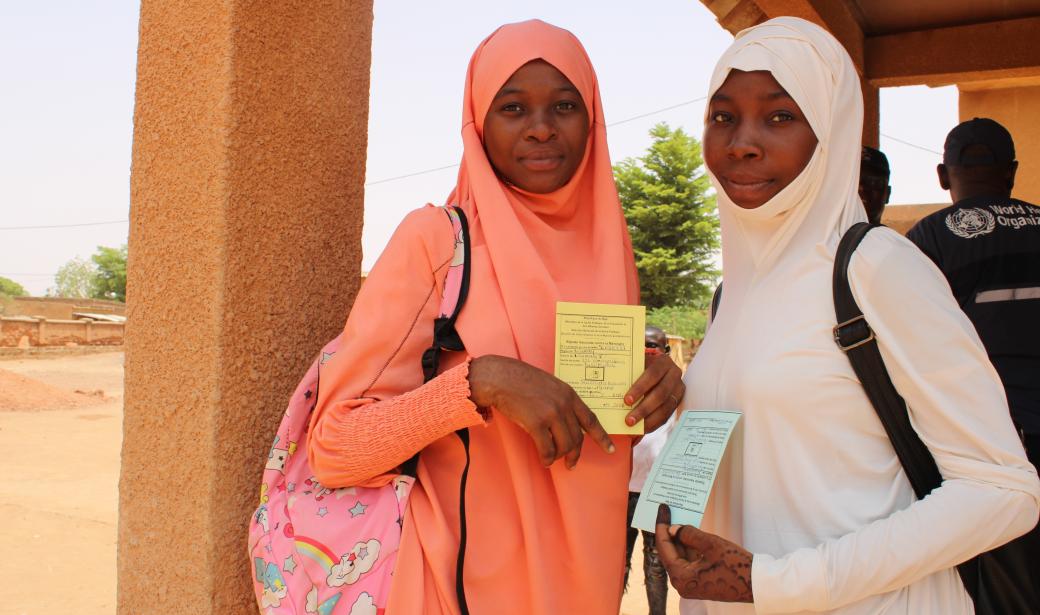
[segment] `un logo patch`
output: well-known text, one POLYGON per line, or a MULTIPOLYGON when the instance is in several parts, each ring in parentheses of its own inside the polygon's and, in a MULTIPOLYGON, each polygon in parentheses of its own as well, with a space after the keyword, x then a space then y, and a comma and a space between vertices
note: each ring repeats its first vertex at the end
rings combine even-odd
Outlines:
POLYGON ((948 214, 945 220, 947 228, 957 236, 968 239, 987 234, 993 231, 995 227, 995 216, 984 208, 964 208, 948 214))

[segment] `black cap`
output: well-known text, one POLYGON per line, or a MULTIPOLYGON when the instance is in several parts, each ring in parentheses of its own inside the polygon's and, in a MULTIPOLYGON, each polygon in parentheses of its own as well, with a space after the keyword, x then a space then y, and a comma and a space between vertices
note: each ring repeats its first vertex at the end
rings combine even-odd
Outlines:
POLYGON ((943 158, 943 164, 954 166, 993 165, 1013 162, 1015 158, 1014 144, 1010 134, 1001 124, 991 119, 977 117, 960 124, 950 131, 945 142, 943 158), (965 154, 964 149, 976 145, 984 146, 988 151, 977 151, 965 154))
POLYGON ((885 154, 879 150, 868 146, 863 146, 862 150, 861 167, 861 173, 869 170, 874 173, 887 176, 890 175, 890 170, 889 163, 885 154))

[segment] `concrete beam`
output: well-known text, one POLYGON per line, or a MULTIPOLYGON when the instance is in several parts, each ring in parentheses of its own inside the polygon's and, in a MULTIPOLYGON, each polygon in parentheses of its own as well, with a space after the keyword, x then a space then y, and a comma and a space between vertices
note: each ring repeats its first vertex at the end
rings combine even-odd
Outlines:
POLYGON ((735 36, 738 32, 768 19, 759 8, 754 0, 702 0, 705 5, 716 15, 718 23, 725 29, 735 36))
POLYGON ((254 0, 142 0, 132 159, 124 434, 119 495, 117 612, 121 615, 190 613, 202 615, 256 615, 246 548, 249 514, 257 503, 260 478, 278 422, 291 391, 322 344, 341 329, 359 283, 372 25, 372 0, 258 2, 254 0))
POLYGON ((837 2, 833 0, 754 0, 767 19, 783 16, 793 16, 808 20, 825 28, 839 40, 849 53, 858 71, 862 74, 864 66, 864 34, 860 24, 846 2, 837 2))
POLYGON ((866 80, 861 78, 860 80, 863 97, 864 107, 864 116, 863 123, 862 144, 871 147, 878 148, 880 136, 880 101, 879 88, 873 86, 866 80))
POLYGON ((925 84, 935 86, 982 80, 1029 77, 1040 75, 1040 45, 1036 42, 1040 29, 1040 16, 1018 19, 887 35, 867 37, 865 42, 866 64, 866 77, 874 86, 883 87, 925 84))

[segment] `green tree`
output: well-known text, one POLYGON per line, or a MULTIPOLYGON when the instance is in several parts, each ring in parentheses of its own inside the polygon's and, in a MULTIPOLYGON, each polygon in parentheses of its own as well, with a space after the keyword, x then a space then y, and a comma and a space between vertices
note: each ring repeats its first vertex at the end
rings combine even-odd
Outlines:
POLYGON ((18 283, 5 277, 0 277, 0 295, 13 297, 16 296, 25 296, 29 293, 18 283))
POLYGON ((47 296, 78 298, 85 298, 90 297, 94 278, 97 272, 93 264, 84 258, 77 257, 72 259, 60 267, 55 275, 55 286, 47 290, 47 296))
POLYGON ((126 295, 126 277, 127 245, 125 244, 119 248, 99 246, 97 251, 91 258, 96 267, 97 271, 92 280, 91 297, 101 299, 106 299, 124 302, 126 295))
POLYGON ((712 263, 719 246, 719 224, 714 196, 708 194, 710 183, 703 169, 700 143, 680 128, 672 129, 665 123, 659 123, 650 130, 651 144, 643 156, 626 159, 614 167, 614 173, 632 241, 642 289, 642 301, 650 309, 666 306, 689 306, 704 307, 710 299, 718 273, 712 263))
POLYGON ((704 338, 707 322, 707 315, 706 310, 698 308, 685 306, 669 306, 648 310, 646 317, 646 324, 656 326, 670 334, 680 336, 688 340, 696 340, 704 338))

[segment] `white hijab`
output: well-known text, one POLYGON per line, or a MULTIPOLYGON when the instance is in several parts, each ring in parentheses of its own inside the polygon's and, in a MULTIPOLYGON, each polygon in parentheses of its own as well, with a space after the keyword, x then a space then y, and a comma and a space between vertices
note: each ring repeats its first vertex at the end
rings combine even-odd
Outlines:
POLYGON ((838 241, 847 228, 867 218, 858 194, 863 108, 859 77, 847 53, 831 35, 815 24, 798 18, 782 17, 740 32, 715 67, 708 94, 713 96, 732 70, 770 72, 804 112, 818 140, 816 151, 800 175, 779 193, 757 209, 744 209, 734 204, 712 172, 707 173, 716 189, 721 223, 723 261, 724 297, 709 333, 695 360, 699 378, 718 379, 721 367, 716 340, 727 340, 735 319, 731 315, 740 310, 749 289, 772 276, 804 276, 814 269, 831 268, 838 241))
MULTIPOLYGON (((731 201, 714 176, 722 225, 724 287, 720 311, 685 377, 688 388, 683 408, 740 410, 744 415, 722 461, 701 528, 738 543, 754 553, 755 605, 707 603, 709 614, 743 615, 757 612, 912 613, 926 615, 971 612, 970 600, 951 566, 1023 532, 1035 513, 1040 487, 1009 422, 1002 388, 971 325, 957 305, 939 271, 905 238, 884 229, 872 232, 859 247, 849 275, 857 301, 876 332, 886 366, 911 410, 911 420, 934 456, 946 482, 926 498, 917 502, 881 425, 849 363, 832 339, 834 320, 831 280, 836 247, 846 229, 867 218, 858 196, 862 104, 859 79, 847 53, 823 29, 797 18, 779 18, 740 33, 717 65, 710 88, 714 94, 732 70, 769 71, 805 113, 819 143, 804 171, 774 198, 755 210, 743 210, 731 201)), ((680 611, 694 612, 686 602, 680 611)))

